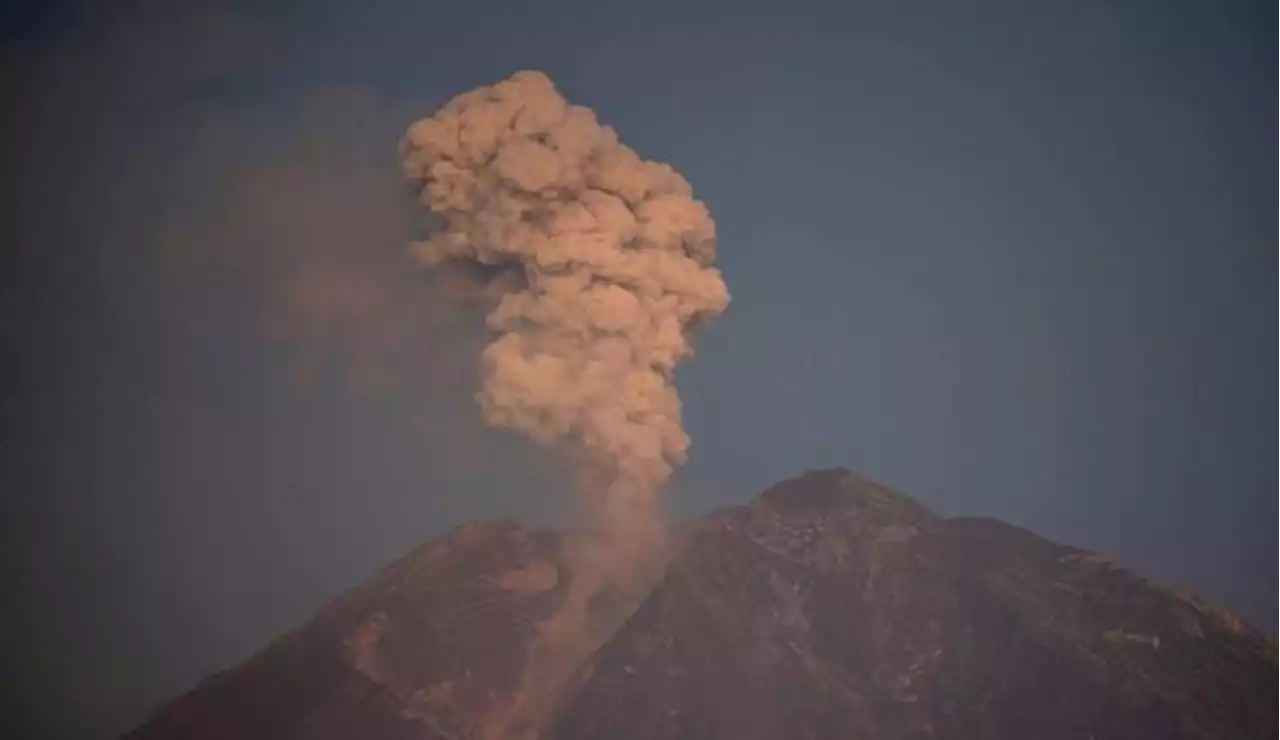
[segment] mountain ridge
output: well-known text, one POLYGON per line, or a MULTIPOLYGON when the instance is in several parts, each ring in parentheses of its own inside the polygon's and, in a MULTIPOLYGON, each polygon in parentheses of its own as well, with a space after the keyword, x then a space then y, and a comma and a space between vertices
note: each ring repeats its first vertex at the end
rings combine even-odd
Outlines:
MULTIPOLYGON (((809 472, 772 486, 743 505, 717 510, 679 529, 665 574, 617 630, 581 667, 563 691, 541 737, 571 739, 926 737, 1197 738, 1275 736, 1276 652, 1274 643, 1234 614, 1144 579, 1095 552, 1058 544, 993 518, 940 519, 911 498, 844 468, 809 472)), ((538 623, 553 614, 572 576, 561 554, 568 535, 497 518, 460 526, 392 563, 246 662, 203 682, 126 737, 132 740, 196 740, 226 738, 475 738, 488 712, 515 689, 538 623)))

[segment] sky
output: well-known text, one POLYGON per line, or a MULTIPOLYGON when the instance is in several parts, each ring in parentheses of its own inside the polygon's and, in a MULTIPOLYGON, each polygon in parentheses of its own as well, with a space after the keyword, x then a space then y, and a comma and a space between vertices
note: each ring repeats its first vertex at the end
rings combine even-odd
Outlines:
POLYGON ((642 156, 673 164, 713 213, 731 304, 676 375, 693 449, 664 499, 672 520, 744 501, 775 482, 813 468, 847 466, 911 495, 941 514, 994 516, 1063 542, 1102 551, 1156 581, 1184 584, 1276 634, 1275 474, 1270 467, 1270 272, 1274 267, 1274 7, 1261 2, 745 3, 163 3, 146 0, 104 4, 8 3, 0 11, 0 147, 4 148, 0 334, 4 354, 0 486, 4 563, 3 712, 33 738, 111 738, 208 674, 235 664, 392 559, 465 520, 507 515, 542 524, 574 521, 566 473, 548 452, 483 428, 474 400, 477 324, 406 260, 403 248, 426 228, 400 172, 397 143, 407 126, 456 94, 529 68, 545 71, 571 101, 589 106, 642 156))

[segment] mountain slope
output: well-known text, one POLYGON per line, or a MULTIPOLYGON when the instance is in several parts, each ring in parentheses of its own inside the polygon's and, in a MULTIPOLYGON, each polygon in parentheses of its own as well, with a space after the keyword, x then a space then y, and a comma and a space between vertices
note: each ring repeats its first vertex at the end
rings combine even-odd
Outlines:
POLYGON ((509 520, 467 524, 394 563, 366 583, 329 605, 306 625, 280 638, 243 665, 212 677, 161 710, 152 720, 125 737, 135 739, 234 740, 373 738, 435 740, 469 735, 492 699, 515 690, 536 623, 552 614, 564 594, 559 561, 560 537, 554 533, 525 530, 509 520))
MULTIPOLYGON (((564 692, 544 738, 661 740, 665 738, 1242 738, 1275 736, 1277 673, 1274 645, 1239 619, 1141 579, 1093 553, 1055 544, 995 520, 938 518, 912 501, 845 470, 813 472, 774 487, 747 505, 716 513, 687 527, 663 578, 619 631, 585 664, 564 692)), ((492 702, 513 690, 536 623, 555 611, 569 576, 559 558, 561 537, 500 522, 466 526, 406 557, 246 664, 206 682, 129 736, 135 740, 203 738, 471 738, 492 702)))

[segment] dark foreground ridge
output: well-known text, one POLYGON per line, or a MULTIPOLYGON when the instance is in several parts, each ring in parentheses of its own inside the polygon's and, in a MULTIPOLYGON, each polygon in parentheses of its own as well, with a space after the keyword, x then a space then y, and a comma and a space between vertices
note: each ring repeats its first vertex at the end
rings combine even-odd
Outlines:
MULTIPOLYGON (((993 519, 939 519, 910 499, 846 470, 815 471, 777 485, 745 506, 720 511, 686 527, 664 578, 617 633, 577 672, 542 738, 559 740, 770 739, 1129 739, 1274 738, 1277 734, 1277 667, 1275 646, 1240 618, 1181 593, 1151 583, 1094 553, 1057 544, 993 519)), ((460 740, 473 738, 488 708, 515 689, 537 623, 555 611, 570 576, 559 556, 562 536, 498 521, 464 525, 393 564, 242 665, 208 679, 126 737, 130 740, 460 740)))

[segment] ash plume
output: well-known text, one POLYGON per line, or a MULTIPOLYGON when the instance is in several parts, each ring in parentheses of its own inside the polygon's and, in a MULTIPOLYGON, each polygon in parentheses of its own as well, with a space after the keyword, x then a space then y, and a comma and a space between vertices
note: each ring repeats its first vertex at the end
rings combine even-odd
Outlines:
POLYGON ((677 362, 690 355, 689 328, 722 313, 730 299, 720 272, 714 268, 715 228, 706 206, 694 198, 689 184, 670 166, 641 159, 587 108, 567 103, 544 73, 526 70, 496 84, 459 95, 429 117, 411 124, 402 145, 404 170, 437 228, 411 251, 427 265, 471 264, 501 274, 501 295, 491 303, 486 322, 493 337, 481 354, 483 381, 478 400, 487 423, 515 430, 567 454, 576 467, 594 530, 570 549, 573 583, 561 611, 544 625, 512 705, 484 732, 487 737, 521 736, 533 731, 557 687, 602 638, 603 626, 591 623, 592 604, 608 593, 627 598, 661 558, 664 528, 659 503, 659 490, 690 447, 672 377, 677 362))

